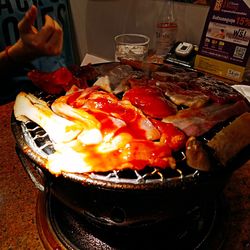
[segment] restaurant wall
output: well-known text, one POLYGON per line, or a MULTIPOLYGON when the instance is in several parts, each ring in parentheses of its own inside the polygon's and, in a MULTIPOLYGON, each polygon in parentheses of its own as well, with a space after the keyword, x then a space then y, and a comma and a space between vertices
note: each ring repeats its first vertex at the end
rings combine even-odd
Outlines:
MULTIPOLYGON (((163 6, 163 0, 76 0, 70 0, 72 9, 72 14, 76 32, 76 37, 80 58, 84 57, 85 53, 88 53, 111 60, 114 60, 114 44, 113 39, 115 35, 122 33, 142 33, 147 35, 151 38, 150 47, 154 48, 154 33, 157 17, 163 6)), ((175 12, 178 24, 178 30, 177 39, 187 41, 195 44, 199 44, 200 38, 202 33, 209 7, 208 6, 193 4, 189 4, 181 2, 175 2, 174 5, 175 12)))

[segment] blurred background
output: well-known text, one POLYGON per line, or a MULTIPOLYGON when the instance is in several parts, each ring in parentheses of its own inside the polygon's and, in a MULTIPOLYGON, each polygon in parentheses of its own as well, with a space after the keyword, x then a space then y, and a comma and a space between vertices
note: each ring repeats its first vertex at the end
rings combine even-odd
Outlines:
MULTIPOLYGON (((163 6, 164 0, 80 0, 70 0, 75 33, 77 50, 79 53, 79 60, 81 61, 87 53, 109 60, 114 60, 114 36, 121 33, 140 33, 149 36, 151 40, 150 44, 150 48, 154 48, 155 42, 155 33, 156 21, 163 6)), ((205 22, 209 8, 209 5, 205 2, 196 2, 194 3, 178 1, 174 1, 174 10, 178 25, 177 40, 189 42, 195 44, 199 44, 205 22)))

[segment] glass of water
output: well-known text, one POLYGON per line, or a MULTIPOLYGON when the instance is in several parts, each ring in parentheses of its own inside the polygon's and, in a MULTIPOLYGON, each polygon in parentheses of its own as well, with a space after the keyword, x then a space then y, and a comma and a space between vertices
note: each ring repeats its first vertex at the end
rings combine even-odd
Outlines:
POLYGON ((123 58, 128 59, 143 61, 146 57, 148 53, 150 38, 142 34, 122 34, 115 36, 114 41, 115 39, 115 61, 119 61, 119 58, 123 58))

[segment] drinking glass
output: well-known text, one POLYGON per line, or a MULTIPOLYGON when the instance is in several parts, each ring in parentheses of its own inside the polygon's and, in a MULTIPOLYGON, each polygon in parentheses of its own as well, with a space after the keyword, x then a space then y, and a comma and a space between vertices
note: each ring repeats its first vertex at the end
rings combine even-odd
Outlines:
POLYGON ((149 46, 150 38, 142 34, 122 34, 115 36, 114 41, 115 39, 115 61, 119 61, 119 58, 123 58, 128 59, 143 61, 146 57, 148 54, 148 50, 149 46))

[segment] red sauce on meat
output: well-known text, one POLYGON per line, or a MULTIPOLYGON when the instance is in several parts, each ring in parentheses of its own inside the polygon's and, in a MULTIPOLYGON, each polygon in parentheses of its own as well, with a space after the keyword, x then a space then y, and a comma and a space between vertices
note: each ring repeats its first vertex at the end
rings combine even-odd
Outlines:
POLYGON ((131 89, 126 92, 123 97, 124 100, 129 100, 133 105, 142 110, 145 114, 150 116, 154 118, 163 118, 176 113, 176 109, 175 106, 166 99, 163 93, 160 89, 156 87, 143 86, 139 86, 131 89))

